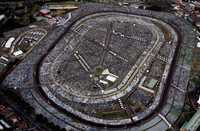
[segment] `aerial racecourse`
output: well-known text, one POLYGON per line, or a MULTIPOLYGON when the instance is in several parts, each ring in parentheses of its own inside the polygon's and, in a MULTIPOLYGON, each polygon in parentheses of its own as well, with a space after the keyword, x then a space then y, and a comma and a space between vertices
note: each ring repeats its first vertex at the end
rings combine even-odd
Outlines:
POLYGON ((36 113, 41 114, 56 125, 71 130, 136 130, 158 131, 171 128, 180 115, 182 111, 187 90, 187 83, 189 79, 190 68, 190 56, 186 53, 190 50, 189 45, 195 45, 195 34, 192 30, 192 26, 180 18, 168 13, 156 12, 128 7, 117 7, 109 5, 93 4, 84 4, 78 9, 66 15, 67 20, 62 24, 57 25, 55 29, 44 37, 33 50, 16 68, 12 73, 8 75, 2 84, 7 88, 13 88, 21 94, 22 98, 34 108, 36 113))

